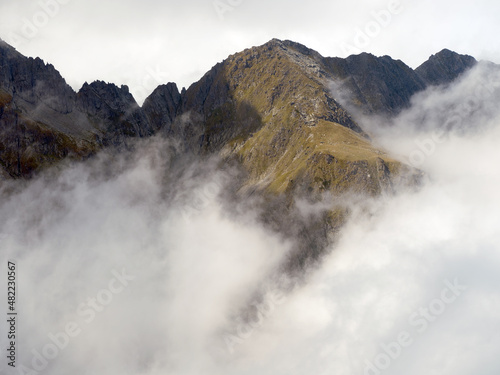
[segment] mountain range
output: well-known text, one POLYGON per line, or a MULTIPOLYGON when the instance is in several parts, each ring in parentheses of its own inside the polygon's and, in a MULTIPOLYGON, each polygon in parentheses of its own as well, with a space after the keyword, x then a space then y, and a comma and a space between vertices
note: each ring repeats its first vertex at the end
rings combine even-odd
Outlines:
POLYGON ((38 58, 27 58, 0 40, 0 180, 28 179, 63 160, 86 160, 106 148, 117 152, 133 149, 136 141, 157 135, 173 141, 179 157, 207 158, 213 156, 236 165, 243 172, 232 188, 234 192, 259 193, 266 201, 261 218, 278 232, 295 240, 296 248, 285 268, 289 270, 302 269, 310 259, 316 259, 331 242, 331 237, 345 222, 349 209, 345 207, 327 211, 315 218, 297 219, 293 202, 298 193, 310 198, 326 192, 338 197, 347 192, 372 196, 393 192, 396 185, 417 186, 423 173, 373 145, 362 124, 355 121, 356 114, 392 117, 411 105, 411 97, 431 86, 450 84, 477 63, 476 59, 444 49, 415 69, 388 56, 378 57, 365 53, 343 59, 326 57, 298 43, 274 39, 265 44, 239 52, 218 63, 197 82, 180 92, 175 82, 159 85, 140 107, 127 87, 99 81, 84 84, 78 92, 74 91, 54 67, 38 58))
POLYGON ((413 95, 429 86, 449 83, 476 64, 475 58, 443 50, 414 70, 403 63, 388 56, 378 57, 365 53, 345 58, 326 58, 301 44, 274 39, 267 43, 230 56, 216 65, 197 82, 180 93, 175 83, 160 84, 140 107, 126 87, 100 81, 84 84, 78 92, 74 91, 54 67, 38 58, 27 58, 2 41, 0 45, 0 165, 4 178, 29 177, 41 169, 67 157, 77 159, 86 158, 108 146, 127 146, 133 138, 149 137, 159 132, 181 141, 185 150, 199 154, 214 153, 237 159, 248 173, 247 185, 281 193, 304 183, 316 190, 354 190, 376 193, 391 186, 392 180, 405 166, 371 144, 368 136, 354 119, 350 110, 356 108, 367 114, 395 114, 408 106, 413 95), (348 93, 349 100, 346 106, 340 104, 338 98, 348 93))

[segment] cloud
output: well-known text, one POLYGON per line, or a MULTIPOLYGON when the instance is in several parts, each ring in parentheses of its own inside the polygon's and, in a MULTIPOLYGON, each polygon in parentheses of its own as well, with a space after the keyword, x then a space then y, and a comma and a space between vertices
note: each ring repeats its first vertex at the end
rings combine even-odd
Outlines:
MULTIPOLYGON (((18 301, 20 338, 18 342, 18 358, 22 365, 33 368, 33 364, 50 372, 80 371, 149 372, 157 365, 163 370, 171 368, 181 371, 187 366, 202 366, 209 363, 210 348, 217 344, 226 351, 220 332, 269 278, 287 252, 288 246, 285 241, 254 223, 233 221, 223 213, 215 195, 197 211, 186 218, 183 214, 186 206, 165 191, 176 186, 185 186, 197 177, 205 186, 212 182, 194 172, 179 176, 186 181, 172 180, 168 144, 160 140, 152 140, 141 146, 137 154, 122 156, 102 153, 96 160, 70 166, 61 171, 53 171, 23 187, 21 182, 4 185, 2 204, 2 264, 14 259, 18 266, 18 301), (52 359, 50 335, 60 336, 72 322, 77 325, 79 333, 52 359), (116 273, 132 279, 117 293, 116 273), (36 353, 45 358, 46 366, 36 353)), ((194 198, 194 191, 188 188, 188 197, 194 198)), ((209 168, 208 162, 199 168, 209 168)), ((2 347, 7 344, 2 336, 2 347)))

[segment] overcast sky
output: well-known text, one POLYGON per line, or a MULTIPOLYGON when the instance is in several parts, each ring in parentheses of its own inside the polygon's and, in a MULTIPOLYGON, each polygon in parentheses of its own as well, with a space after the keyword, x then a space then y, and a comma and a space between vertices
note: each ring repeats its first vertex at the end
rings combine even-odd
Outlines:
POLYGON ((140 103, 159 83, 176 82, 180 88, 196 81, 215 64, 231 54, 252 46, 262 44, 273 38, 288 39, 303 43, 326 56, 346 56, 352 53, 366 51, 378 55, 390 55, 415 67, 443 47, 500 63, 500 50, 496 44, 500 29, 497 17, 500 12, 500 2, 493 0, 478 0, 473 2, 461 0, 424 0, 418 1, 398 0, 312 0, 308 1, 284 0, 265 1, 261 0, 119 0, 1 0, 0 5, 0 37, 28 56, 38 56, 55 65, 71 86, 78 90, 84 82, 100 79, 118 84, 127 84, 140 103))

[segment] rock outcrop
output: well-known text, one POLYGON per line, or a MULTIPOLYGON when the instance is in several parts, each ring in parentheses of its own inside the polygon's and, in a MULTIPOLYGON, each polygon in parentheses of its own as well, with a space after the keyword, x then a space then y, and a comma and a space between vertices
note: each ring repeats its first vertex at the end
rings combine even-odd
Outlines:
POLYGON ((90 84, 85 83, 77 95, 76 106, 78 110, 85 114, 94 127, 101 132, 105 144, 113 144, 118 145, 122 143, 126 137, 144 137, 153 135, 154 131, 148 119, 131 94, 127 86, 118 87, 113 84, 106 83, 102 81, 96 81, 90 84))
POLYGON ((181 95, 175 83, 169 83, 167 84, 158 86, 153 92, 145 101, 142 107, 143 110, 146 115, 153 130, 156 131, 164 129, 168 135, 171 131, 172 124, 179 113, 181 104, 181 95))

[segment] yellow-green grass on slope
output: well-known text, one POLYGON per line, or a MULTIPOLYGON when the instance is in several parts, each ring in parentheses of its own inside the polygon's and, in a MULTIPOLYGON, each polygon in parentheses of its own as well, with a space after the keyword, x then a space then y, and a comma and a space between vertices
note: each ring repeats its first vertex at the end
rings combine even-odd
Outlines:
POLYGON ((386 188, 390 188, 390 174, 399 172, 401 163, 371 145, 369 141, 347 128, 335 123, 320 120, 317 126, 308 127, 304 126, 290 134, 290 139, 286 140, 288 145, 284 154, 272 155, 272 148, 274 131, 269 127, 265 127, 251 137, 239 151, 240 157, 250 171, 251 183, 262 185, 270 192, 283 193, 298 183, 305 182, 311 184, 315 190, 329 190, 337 192, 344 192, 348 190, 373 194, 377 194, 386 188), (275 161, 270 163, 269 155, 275 161))
POLYGON ((326 190, 337 192, 354 191, 376 195, 391 186, 393 177, 401 170, 401 163, 388 156, 385 152, 377 149, 361 134, 339 124, 332 117, 344 118, 344 110, 331 102, 331 97, 323 83, 308 74, 279 49, 262 46, 229 57, 219 68, 213 82, 216 92, 226 93, 227 100, 211 110, 206 119, 205 134, 222 146, 222 152, 225 156, 236 155, 249 174, 245 185, 261 188, 273 193, 283 193, 297 186, 308 186, 318 191, 326 190), (246 121, 252 126, 242 126, 246 121), (239 130, 232 132, 231 127, 239 130))

